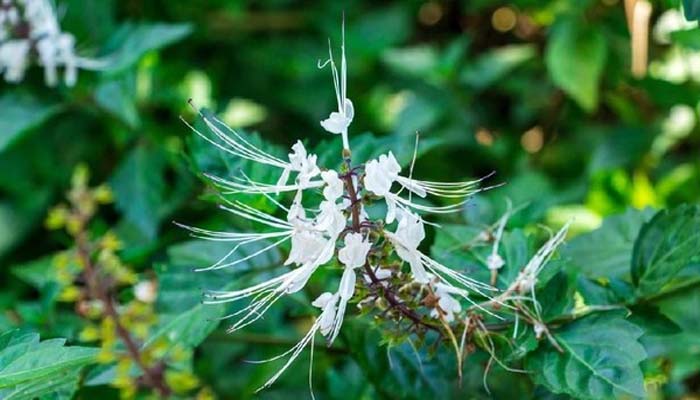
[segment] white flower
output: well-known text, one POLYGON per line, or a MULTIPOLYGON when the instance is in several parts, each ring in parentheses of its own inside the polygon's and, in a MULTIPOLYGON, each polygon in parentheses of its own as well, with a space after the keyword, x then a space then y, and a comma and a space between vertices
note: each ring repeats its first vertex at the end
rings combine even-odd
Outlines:
POLYGON ((289 256, 284 264, 286 265, 295 264, 302 265, 313 261, 317 259, 327 244, 328 240, 321 235, 320 233, 309 230, 302 230, 292 235, 291 242, 291 250, 289 256))
POLYGON ((322 312, 318 319, 320 324, 319 328, 322 335, 326 336, 332 331, 334 324, 336 313, 336 307, 338 299, 338 295, 329 292, 325 292, 312 302, 312 305, 322 310, 322 312))
MULTIPOLYGON (((414 210, 439 214, 458 211, 466 201, 467 197, 477 192, 478 185, 485 177, 479 180, 462 182, 435 182, 418 180, 400 175, 401 168, 391 151, 386 155, 381 155, 378 159, 367 162, 365 166, 365 186, 367 190, 379 196, 384 197, 387 205, 387 214, 385 220, 387 224, 393 223, 398 208, 407 211, 414 210), (457 203, 444 206, 430 206, 411 202, 410 195, 408 200, 399 196, 400 191, 396 193, 391 192, 391 187, 396 182, 401 186, 402 190, 406 190, 420 197, 426 197, 428 194, 445 198, 464 199, 457 203)), ((414 151, 414 162, 416 155, 414 151)))
POLYGON ((403 260, 409 263, 414 278, 417 282, 424 283, 428 282, 429 278, 421 261, 417 248, 425 237, 424 225, 421 219, 413 214, 409 213, 405 213, 399 221, 395 234, 388 236, 394 245, 398 256, 403 260))
POLYGON ((344 149, 349 151, 348 128, 354 116, 354 108, 352 103, 347 97, 347 65, 345 53, 345 36, 343 28, 341 51, 341 69, 339 74, 334 61, 331 47, 329 42, 329 58, 326 63, 318 66, 321 68, 327 64, 330 64, 333 80, 338 110, 331 113, 328 118, 320 122, 321 126, 330 133, 341 135, 344 149))
POLYGON ((30 42, 27 40, 10 40, 0 44, 0 72, 3 72, 5 80, 12 83, 20 82, 23 78, 24 74, 29 62, 28 58, 30 47, 30 42))
POLYGON ((321 177, 325 185, 323 190, 323 194, 326 200, 329 201, 334 202, 343 195, 344 190, 344 186, 342 181, 339 177, 337 172, 333 170, 329 170, 321 172, 321 177))
POLYGON ((321 310, 308 332, 294 347, 282 354, 262 362, 288 357, 286 363, 262 387, 268 387, 282 374, 309 344, 313 346, 315 335, 320 332, 331 345, 337 337, 342 326, 347 305, 354 295, 359 272, 371 288, 388 299, 388 291, 393 291, 392 270, 385 265, 369 266, 368 256, 372 246, 369 237, 381 237, 381 260, 393 257, 391 251, 383 250, 393 248, 397 257, 409 264, 414 281, 433 288, 438 299, 433 315, 452 321, 461 310, 460 297, 470 302, 469 293, 473 291, 487 298, 486 292, 493 288, 445 266, 422 253, 419 248, 426 235, 424 221, 416 212, 446 213, 458 210, 464 201, 441 206, 412 203, 412 194, 422 197, 432 195, 450 198, 463 198, 475 192, 476 182, 434 182, 412 179, 413 162, 407 177, 400 176, 401 167, 391 151, 369 161, 363 165, 352 165, 348 142, 348 128, 354 116, 353 104, 346 96, 346 65, 343 40, 343 51, 339 74, 331 53, 328 62, 331 66, 338 109, 320 124, 331 133, 343 135, 343 178, 333 169, 320 171, 317 156, 308 152, 300 140, 294 144, 286 160, 270 154, 214 117, 198 112, 214 136, 206 135, 189 126, 205 140, 231 155, 268 167, 273 167, 282 171, 276 183, 254 182, 244 174, 230 179, 208 176, 215 184, 231 194, 260 194, 287 214, 285 220, 240 202, 223 199, 227 204, 223 209, 264 229, 256 233, 230 233, 187 227, 195 236, 209 240, 233 242, 233 248, 215 264, 199 270, 207 270, 234 267, 290 241, 290 251, 284 263, 287 268, 285 272, 243 289, 205 292, 205 304, 215 304, 245 300, 247 304, 225 318, 237 318, 228 331, 241 329, 259 320, 276 301, 282 297, 302 290, 317 270, 332 260, 337 250, 337 261, 344 266, 336 293, 325 292, 311 303, 321 310), (367 193, 382 197, 387 205, 386 223, 391 224, 398 215, 399 222, 392 233, 378 220, 371 220, 365 210, 363 202, 367 193), (283 192, 294 192, 291 204, 286 205, 276 196, 283 192), (243 257, 236 257, 240 247, 257 245, 243 257), (306 196, 307 191, 323 192, 323 201, 316 195, 306 196), (372 274, 356 271, 363 266, 372 269, 372 274), (399 196, 405 189, 408 199, 399 196), (396 182, 398 192, 390 191, 396 182))
POLYGON ((524 294, 529 292, 534 294, 533 290, 537 282, 538 275, 553 255, 555 250, 565 239, 571 222, 567 222, 564 226, 541 247, 529 261, 516 279, 515 284, 520 292, 524 294))
POLYGON ((320 124, 328 132, 336 134, 342 134, 346 132, 354 117, 354 108, 350 99, 344 98, 344 107, 342 112, 332 112, 327 119, 321 121, 320 124))
POLYGON ((79 57, 75 51, 75 39, 72 34, 61 31, 54 8, 49 0, 23 0, 18 2, 18 7, 24 11, 20 14, 17 7, 12 7, 7 3, 3 3, 0 13, 0 72, 4 71, 5 79, 10 82, 17 83, 23 79, 25 70, 29 64, 30 49, 35 50, 38 57, 37 61, 44 69, 45 81, 48 86, 55 86, 58 82, 58 68, 64 68, 64 80, 67 86, 76 85, 78 68, 87 69, 100 69, 106 64, 102 61, 79 57), (20 24, 24 27, 20 31, 14 28, 20 24))
POLYGON ((322 201, 319 207, 320 211, 316 218, 316 229, 327 233, 334 241, 346 227, 346 219, 342 211, 342 207, 330 201, 322 201))
POLYGON ((387 155, 380 155, 379 159, 369 161, 365 166, 365 176, 364 183, 366 189, 375 194, 382 197, 387 196, 390 192, 391 187, 398 177, 401 168, 391 151, 387 155))
POLYGON ((338 253, 338 258, 340 262, 346 266, 346 268, 352 269, 360 267, 364 265, 366 261, 368 253, 371 247, 371 243, 367 240, 359 233, 348 233, 344 239, 345 245, 338 253))
POLYGON ((491 254, 487 257, 487 266, 489 270, 498 270, 503 267, 504 264, 505 266, 505 262, 503 259, 499 254, 495 253, 491 254))
POLYGON ((134 297, 140 301, 147 303, 151 303, 155 301, 157 295, 157 291, 156 286, 153 281, 142 281, 133 286, 134 297))
MULTIPOLYGON (((445 315, 446 322, 452 322, 454 319, 454 314, 461 312, 461 303, 452 296, 453 294, 462 295, 452 287, 441 283, 435 283, 435 294, 438 299, 438 305, 445 315)), ((431 311, 431 315, 435 318, 439 317, 439 312, 435 309, 431 311)))

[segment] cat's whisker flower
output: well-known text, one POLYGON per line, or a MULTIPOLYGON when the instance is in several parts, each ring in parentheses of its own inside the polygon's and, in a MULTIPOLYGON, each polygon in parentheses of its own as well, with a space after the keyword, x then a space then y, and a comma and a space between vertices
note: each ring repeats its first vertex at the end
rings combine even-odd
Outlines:
POLYGON ((349 302, 358 293, 368 296, 382 296, 397 314, 396 321, 410 320, 416 328, 452 333, 449 323, 463 319, 456 316, 463 311, 460 301, 466 301, 481 309, 471 297, 475 295, 490 299, 495 289, 489 285, 446 266, 420 251, 419 247, 425 238, 425 225, 439 226, 423 220, 419 213, 445 214, 460 211, 470 195, 479 191, 481 180, 462 182, 439 182, 413 179, 413 168, 418 152, 417 140, 408 177, 400 175, 401 167, 391 151, 364 164, 353 165, 348 138, 348 128, 354 116, 354 108, 347 96, 347 69, 343 36, 340 66, 336 65, 331 48, 328 61, 319 67, 330 65, 338 109, 321 122, 323 129, 342 136, 343 151, 339 156, 340 171, 317 166, 318 157, 297 140, 286 159, 274 155, 214 117, 197 110, 210 133, 205 133, 188 124, 197 135, 228 154, 279 171, 277 182, 256 182, 242 171, 233 178, 205 175, 224 194, 261 195, 286 213, 285 217, 263 212, 248 204, 222 196, 221 209, 259 228, 259 233, 221 232, 181 225, 197 237, 208 240, 232 242, 232 248, 216 262, 197 271, 218 270, 240 266, 273 249, 289 243, 289 251, 280 268, 287 268, 282 274, 242 289, 204 292, 203 303, 210 304, 241 302, 245 304, 222 318, 235 320, 228 331, 239 330, 259 320, 282 297, 301 291, 317 270, 335 259, 342 269, 336 293, 325 292, 312 303, 321 310, 306 335, 293 347, 280 355, 260 362, 270 362, 287 357, 286 363, 261 388, 268 387, 286 370, 309 344, 313 346, 315 334, 320 333, 330 346, 340 333, 349 302), (364 210, 375 197, 383 198, 387 205, 387 213, 377 219, 364 210), (438 205, 414 201, 413 195, 423 199, 429 196, 447 198, 452 204, 438 205), (437 308, 424 309, 421 297, 432 291, 437 299, 437 308), (412 279, 406 282, 406 275, 395 270, 402 267, 402 262, 408 264, 412 279), (402 294, 402 288, 419 290, 415 298, 402 294), (355 291, 358 285, 369 287, 369 291, 355 291), (396 228, 391 224, 398 218, 396 228), (405 190, 408 198, 401 196, 405 190))
MULTIPOLYGON (((462 209, 463 205, 468 201, 468 197, 480 191, 479 185, 484 178, 475 181, 457 182, 438 182, 417 180, 410 177, 400 176, 401 169, 400 165, 391 151, 386 154, 381 155, 377 158, 366 163, 364 184, 366 189, 373 194, 384 198, 387 204, 386 224, 390 224, 395 220, 397 207, 407 211, 417 211, 434 214, 443 214, 456 212, 462 209), (443 206, 431 206, 413 202, 411 196, 407 199, 401 197, 400 193, 405 190, 424 199, 429 195, 451 199, 463 199, 456 203, 443 206), (395 182, 401 187, 396 193, 390 191, 395 182)), ((411 168, 410 176, 414 173, 411 168)))

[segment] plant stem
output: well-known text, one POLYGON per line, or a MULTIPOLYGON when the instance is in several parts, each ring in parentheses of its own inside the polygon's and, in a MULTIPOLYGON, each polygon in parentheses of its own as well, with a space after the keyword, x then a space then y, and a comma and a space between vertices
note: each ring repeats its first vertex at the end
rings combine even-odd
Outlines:
POLYGON ((144 362, 138 346, 127 329, 123 325, 120 321, 114 300, 104 282, 100 280, 98 265, 94 264, 92 260, 90 246, 86 231, 82 230, 76 235, 77 253, 84 267, 86 280, 91 297, 101 301, 104 306, 104 313, 113 320, 115 325, 115 330, 117 334, 126 347, 128 355, 138 366, 143 372, 144 382, 150 387, 154 388, 163 399, 169 397, 171 391, 164 380, 162 372, 158 366, 150 368, 144 362))

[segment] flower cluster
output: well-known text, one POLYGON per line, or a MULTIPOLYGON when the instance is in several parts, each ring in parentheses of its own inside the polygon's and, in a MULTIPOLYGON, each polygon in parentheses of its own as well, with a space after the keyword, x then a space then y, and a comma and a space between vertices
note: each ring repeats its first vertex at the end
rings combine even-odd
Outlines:
POLYGON ((7 82, 18 83, 24 78, 25 72, 33 60, 43 67, 45 81, 48 86, 55 86, 58 82, 58 67, 63 68, 65 85, 72 86, 76 83, 78 69, 96 69, 102 67, 100 61, 79 57, 75 50, 75 38, 72 34, 61 31, 55 9, 49 0, 0 0, 0 71, 7 82))
MULTIPOLYGON (((280 158, 256 146, 242 134, 231 129, 214 117, 198 112, 208 131, 189 127, 206 141, 232 156, 265 165, 269 169, 280 171, 276 183, 256 182, 244 174, 231 178, 208 176, 225 194, 262 195, 287 215, 282 217, 266 213, 240 201, 226 199, 222 208, 237 217, 251 221, 262 229, 258 232, 235 232, 215 231, 182 225, 198 238, 230 242, 234 245, 227 255, 212 265, 197 270, 206 271, 234 267, 278 246, 289 245, 289 254, 284 264, 289 267, 284 273, 248 287, 229 291, 209 291, 205 293, 205 303, 225 303, 243 301, 244 305, 228 317, 236 319, 229 331, 241 329, 263 317, 268 309, 280 298, 301 291, 318 268, 337 266, 342 271, 336 291, 321 293, 311 304, 320 311, 308 332, 297 345, 286 352, 265 362, 288 357, 286 364, 264 384, 263 388, 272 384, 320 333, 330 346, 339 334, 349 302, 361 286, 398 314, 398 319, 411 322, 414 326, 441 332, 444 326, 455 339, 449 326, 463 310, 462 301, 471 304, 470 309, 485 310, 489 305, 507 302, 514 289, 499 296, 496 288, 445 265, 426 255, 420 248, 426 236, 426 215, 460 211, 470 195, 479 191, 481 180, 462 182, 437 182, 414 179, 412 175, 418 143, 407 176, 391 151, 358 165, 352 163, 348 128, 354 117, 353 104, 347 97, 344 39, 339 71, 331 51, 327 62, 318 67, 330 66, 334 84, 338 110, 319 123, 327 132, 341 136, 343 145, 341 167, 337 170, 317 165, 317 156, 309 153, 302 142, 297 141, 286 158, 280 158), (392 281, 428 294, 423 302, 430 309, 428 313, 419 312, 405 303, 390 285, 392 281), (237 257, 238 249, 256 243, 256 250, 242 257, 237 257), (445 198, 447 205, 434 206, 430 199, 445 198), (287 206, 282 201, 286 192, 292 200, 287 206), (475 297, 488 300, 476 303, 475 297)), ((534 286, 525 282, 534 282, 537 273, 552 251, 548 251, 524 271, 517 284, 522 293, 534 286)), ((507 214, 499 222, 493 251, 487 267, 495 272, 505 264, 498 252, 498 244, 508 218, 507 214)))

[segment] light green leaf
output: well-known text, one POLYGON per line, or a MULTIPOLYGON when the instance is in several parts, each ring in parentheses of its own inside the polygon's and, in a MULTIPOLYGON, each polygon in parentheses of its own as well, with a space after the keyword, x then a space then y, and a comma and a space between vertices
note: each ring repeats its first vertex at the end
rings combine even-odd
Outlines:
POLYGON ((28 382, 37 387, 46 384, 47 391, 56 389, 51 383, 65 380, 69 377, 75 377, 78 369, 93 362, 99 350, 94 348, 80 347, 64 347, 65 339, 53 339, 40 342, 38 334, 28 333, 15 330, 0 335, 0 388, 8 388, 13 390, 8 393, 30 390, 26 388, 20 388, 16 386, 28 382))
POLYGON ((186 24, 159 24, 126 24, 120 28, 117 32, 110 40, 111 43, 118 44, 117 50, 106 58, 108 65, 105 71, 113 73, 120 71, 130 67, 139 61, 141 57, 150 51, 159 49, 165 47, 182 39, 188 35, 192 30, 190 25, 186 24))
POLYGON ((61 110, 60 104, 50 102, 36 98, 26 93, 8 93, 0 97, 0 152, 17 139, 24 133, 38 126, 61 110))
POLYGON ((661 211, 655 215, 653 219, 643 226, 635 243, 632 259, 632 277, 639 293, 643 296, 653 294, 658 292, 677 275, 680 270, 687 266, 695 259, 700 256, 700 206, 694 205, 685 205, 674 209, 661 211))
POLYGON ((630 209, 624 213, 606 218, 601 227, 591 232, 578 236, 573 239, 562 248, 562 255, 569 260, 571 267, 591 278, 617 278, 628 277, 634 243, 643 224, 653 216, 653 209, 637 210, 630 209))
POLYGON ((570 96, 587 112, 592 112, 596 110, 599 98, 599 83, 606 58, 606 44, 605 39, 598 29, 593 26, 587 26, 584 22, 571 18, 563 19, 553 27, 549 44, 546 50, 545 59, 550 75, 554 83, 570 96))
POLYGON ((645 397, 644 378, 639 364, 646 358, 646 352, 638 340, 644 334, 640 328, 624 319, 619 313, 607 312, 601 314, 590 316, 566 325, 559 330, 553 332, 554 337, 565 352, 561 353, 550 345, 541 345, 536 351, 526 358, 526 365, 536 381, 555 393, 566 394, 578 399, 598 400, 628 398, 632 399, 645 397))

